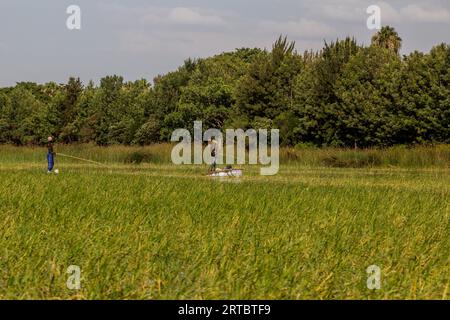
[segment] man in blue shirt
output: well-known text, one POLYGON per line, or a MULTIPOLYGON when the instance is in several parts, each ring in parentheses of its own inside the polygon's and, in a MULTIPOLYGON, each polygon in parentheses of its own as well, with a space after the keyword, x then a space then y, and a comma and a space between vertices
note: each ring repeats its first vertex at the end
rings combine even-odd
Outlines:
POLYGON ((55 154, 53 146, 53 137, 49 136, 51 137, 48 137, 47 149, 48 149, 47 157, 48 167, 48 173, 52 173, 53 171, 55 154))

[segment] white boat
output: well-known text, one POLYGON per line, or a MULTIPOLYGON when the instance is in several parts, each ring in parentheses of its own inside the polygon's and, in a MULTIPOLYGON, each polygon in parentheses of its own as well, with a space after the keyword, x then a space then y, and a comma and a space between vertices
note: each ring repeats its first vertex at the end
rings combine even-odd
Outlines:
POLYGON ((219 169, 215 172, 210 174, 209 176, 214 177, 242 177, 243 175, 243 170, 241 169, 227 169, 221 170, 219 169))

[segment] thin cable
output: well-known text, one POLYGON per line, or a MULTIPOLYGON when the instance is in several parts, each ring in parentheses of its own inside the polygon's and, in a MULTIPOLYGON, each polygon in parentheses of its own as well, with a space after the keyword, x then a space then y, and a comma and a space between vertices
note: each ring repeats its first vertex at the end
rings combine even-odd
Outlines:
POLYGON ((75 159, 82 161, 93 163, 101 166, 107 167, 107 165, 102 163, 91 160, 81 158, 73 156, 67 155, 60 153, 56 153, 57 156, 61 156, 75 159))

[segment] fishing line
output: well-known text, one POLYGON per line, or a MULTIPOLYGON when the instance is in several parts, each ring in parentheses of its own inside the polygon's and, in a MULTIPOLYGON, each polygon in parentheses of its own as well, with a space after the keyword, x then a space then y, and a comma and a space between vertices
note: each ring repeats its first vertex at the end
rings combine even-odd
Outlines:
POLYGON ((107 167, 107 165, 102 163, 91 160, 81 158, 73 156, 67 155, 60 153, 55 154, 58 156, 59 156, 71 158, 76 159, 82 161, 88 162, 102 166, 107 167))

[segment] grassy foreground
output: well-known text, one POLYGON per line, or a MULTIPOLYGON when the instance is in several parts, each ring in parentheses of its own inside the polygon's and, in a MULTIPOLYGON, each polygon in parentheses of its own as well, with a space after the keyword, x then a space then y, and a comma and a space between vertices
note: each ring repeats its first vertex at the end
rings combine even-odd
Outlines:
POLYGON ((139 166, 125 163, 128 153, 140 151, 132 148, 65 147, 58 150, 108 163, 104 168, 58 157, 57 167, 62 171, 59 175, 45 175, 45 149, 0 147, 0 299, 115 299, 407 299, 449 299, 450 231, 449 146, 425 150, 369 151, 376 163, 367 162, 368 154, 349 151, 284 151, 279 175, 271 177, 259 177, 257 168, 247 167, 244 177, 239 180, 220 180, 204 177, 205 167, 170 165, 167 160, 167 145, 145 149, 154 157, 139 166), (367 277, 366 268, 374 264, 381 268, 381 290, 369 290, 366 285, 367 277), (81 266, 81 290, 69 290, 66 285, 69 265, 81 266))

